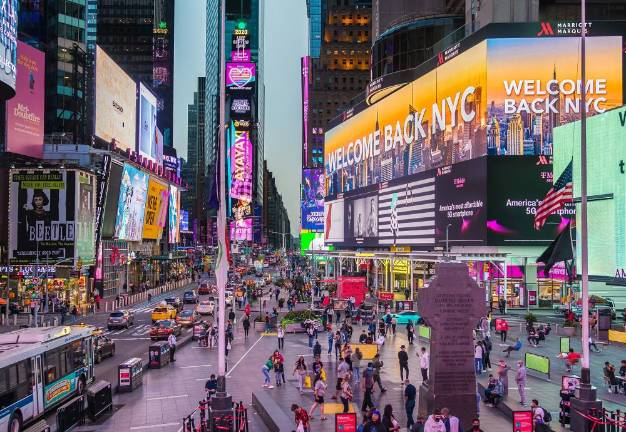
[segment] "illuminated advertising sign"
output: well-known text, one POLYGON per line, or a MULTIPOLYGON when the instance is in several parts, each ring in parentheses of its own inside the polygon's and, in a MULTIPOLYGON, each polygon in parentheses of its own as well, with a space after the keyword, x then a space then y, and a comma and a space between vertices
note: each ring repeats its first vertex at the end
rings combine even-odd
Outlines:
POLYGON ((246 219, 241 219, 230 222, 230 233, 232 241, 252 241, 252 237, 253 225, 251 218, 244 218, 246 219))
POLYGON ((309 112, 309 93, 310 71, 310 56, 301 57, 301 80, 302 102, 302 131, 303 153, 303 157, 302 159, 306 164, 308 152, 308 132, 309 126, 308 122, 309 112))
POLYGON ((120 240, 139 241, 142 239, 144 215, 148 186, 149 174, 129 164, 124 164, 120 186, 119 199, 117 209, 117 213, 115 229, 115 237, 120 240))
POLYGON ((324 243, 324 234, 316 232, 300 232, 300 239, 301 253, 303 256, 306 251, 325 251, 332 250, 332 247, 326 246, 324 243))
POLYGON ((239 130, 236 126, 234 121, 231 129, 232 135, 230 153, 230 172, 231 176, 230 193, 230 198, 248 202, 252 201, 252 185, 253 151, 249 130, 239 130))
MULTIPOLYGON (((626 193, 624 188, 626 175, 626 109, 622 107, 587 119, 587 195, 595 198, 588 201, 588 236, 589 260, 588 265, 590 275, 610 278, 623 282, 626 276, 626 193)), ((580 123, 576 122, 554 129, 554 151, 552 177, 557 179, 573 159, 573 197, 581 197, 580 168, 580 123)), ((581 269, 581 257, 580 243, 576 242, 577 258, 576 268, 581 269)), ((580 226, 580 212, 576 211, 576 226, 580 226)), ((576 202, 576 208, 580 211, 580 202, 576 202)), ((553 221, 558 222, 560 218, 556 217, 553 221)), ((549 230, 555 229, 547 226, 549 230)))
POLYGON ((6 102, 6 151, 25 155, 37 158, 43 158, 44 117, 45 85, 45 53, 31 47, 24 42, 18 41, 17 76, 16 85, 17 91, 15 96, 6 102))
POLYGON ((344 202, 342 198, 334 201, 326 201, 324 204, 324 241, 331 243, 343 243, 344 239, 344 202))
MULTIPOLYGON (((487 221, 487 202, 486 198, 487 178, 487 157, 442 167, 436 169, 436 235, 439 245, 445 247, 446 238, 450 245, 482 245, 485 241, 485 228, 487 221)), ((526 175, 519 171, 520 178, 526 175)), ((509 186, 511 182, 507 182, 503 187, 509 186)), ((528 228, 533 228, 531 223, 528 228)))
POLYGON ((249 31, 247 28, 234 28, 232 37, 231 58, 232 62, 251 62, 251 57, 249 31))
POLYGON ((110 167, 109 178, 107 184, 107 190, 104 208, 104 212, 102 224, 102 229, 101 238, 111 238, 115 236, 115 230, 121 183, 123 169, 123 165, 111 161, 110 167))
POLYGON ((574 205, 568 205, 553 215, 549 216, 544 227, 540 230, 534 229, 534 220, 537 208, 552 186, 554 180, 552 164, 549 157, 519 157, 490 158, 488 167, 489 185, 487 198, 488 208, 487 232, 489 245, 501 245, 508 244, 523 245, 525 241, 531 242, 542 241, 547 245, 566 226, 568 221, 575 215, 574 205), (511 173, 523 173, 523 177, 511 176, 511 173))
POLYGON ((161 238, 163 229, 166 225, 167 218, 169 191, 167 185, 158 181, 152 176, 150 176, 145 210, 143 230, 143 238, 156 240, 161 238))
POLYGON ((173 185, 170 185, 169 204, 168 238, 169 243, 178 243, 180 239, 179 221, 180 217, 180 193, 177 187, 173 185))
POLYGON ((256 79, 256 64, 249 62, 228 62, 226 65, 226 85, 229 90, 250 90, 252 89, 256 79))
POLYGON ((0 81, 1 85, 0 90, 2 96, 7 99, 15 96, 16 80, 17 46, 17 31, 19 4, 19 0, 4 0, 0 9, 0 81))
POLYGON ((181 233, 186 233, 190 232, 189 227, 189 212, 181 209, 180 212, 180 226, 179 228, 181 233))
POLYGON ((75 231, 76 243, 76 260, 80 259, 84 265, 92 265, 95 261, 95 225, 94 227, 96 212, 96 177, 92 174, 80 171, 78 170, 76 194, 76 201, 77 205, 76 214, 76 227, 75 231))
POLYGON ((9 260, 11 264, 30 264, 47 260, 54 262, 74 258, 76 209, 77 190, 76 171, 70 170, 10 170, 9 185, 10 203, 8 216, 13 223, 9 224, 9 260))
POLYGON ((159 150, 156 145, 163 142, 158 140, 156 135, 157 131, 157 97, 142 83, 139 84, 139 104, 138 147, 138 151, 140 155, 153 161, 160 160, 160 155, 162 155, 162 146, 159 150))
POLYGON ((104 52, 102 48, 97 45, 96 54, 95 123, 95 135, 107 142, 115 141, 116 147, 124 150, 128 149, 135 151, 136 129, 136 84, 128 74, 104 52))
POLYGON ((344 230, 344 241, 351 244, 364 245, 372 245, 378 243, 378 196, 377 192, 359 195, 345 199, 344 208, 345 219, 344 230))
MULTIPOLYGON (((552 38, 514 38, 488 39, 466 48, 461 41, 459 54, 426 72, 408 84, 368 107, 359 106, 343 115, 341 122, 325 133, 325 172, 328 179, 328 195, 334 195, 413 174, 422 171, 452 164, 486 155, 552 155, 553 128, 580 118, 579 43, 578 38, 556 37, 552 38)), ((588 64, 596 65, 587 72, 589 114, 601 113, 622 104, 622 38, 614 36, 588 37, 588 64)))
POLYGON ((317 231, 322 231, 324 224, 324 176, 322 167, 314 169, 304 169, 302 173, 302 188, 301 213, 302 229, 317 231))
POLYGON ((251 115, 252 104, 251 101, 251 92, 236 92, 235 95, 231 97, 230 104, 230 114, 231 118, 236 119, 249 119, 251 115))

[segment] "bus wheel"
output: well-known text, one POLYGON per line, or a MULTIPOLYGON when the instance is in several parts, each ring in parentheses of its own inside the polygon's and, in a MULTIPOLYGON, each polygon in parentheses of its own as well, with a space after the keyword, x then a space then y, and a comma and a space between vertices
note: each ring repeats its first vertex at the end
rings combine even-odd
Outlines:
POLYGON ((85 390, 85 381, 84 377, 81 376, 78 381, 77 390, 77 394, 80 395, 84 394, 85 390))
POLYGON ((14 413, 11 418, 9 422, 8 432, 20 432, 22 429, 22 422, 21 417, 19 413, 14 413))

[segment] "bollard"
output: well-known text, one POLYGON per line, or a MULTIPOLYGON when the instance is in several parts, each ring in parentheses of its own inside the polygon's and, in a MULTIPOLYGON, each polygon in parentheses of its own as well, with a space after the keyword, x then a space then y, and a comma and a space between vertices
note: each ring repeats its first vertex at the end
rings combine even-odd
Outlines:
POLYGON ((3 325, 5 324, 5 316, 6 315, 2 314, 0 316, 0 324, 3 325))
POLYGON ((58 318, 55 317, 53 320, 53 324, 55 327, 58 326, 58 318))
POLYGON ((32 315, 29 314, 28 317, 28 325, 29 327, 32 326, 32 315))
POLYGON ((14 314, 13 317, 13 326, 17 326, 17 314, 14 314))

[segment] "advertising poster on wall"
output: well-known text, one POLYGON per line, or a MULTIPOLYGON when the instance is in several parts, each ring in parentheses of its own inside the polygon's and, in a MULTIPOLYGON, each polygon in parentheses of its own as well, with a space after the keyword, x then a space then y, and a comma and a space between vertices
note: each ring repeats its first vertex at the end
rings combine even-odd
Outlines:
POLYGON ((143 239, 149 239, 156 240, 160 239, 167 221, 167 213, 169 194, 168 185, 158 181, 155 177, 150 176, 148 188, 147 200, 145 210, 143 230, 143 239))
POLYGON ((113 162, 111 162, 108 182, 102 223, 101 234, 101 238, 111 238, 115 236, 115 230, 121 183, 123 169, 123 165, 113 162))
POLYGON ((0 93, 3 98, 7 99, 15 96, 16 80, 17 42, 17 33, 19 6, 19 0, 4 0, 0 9, 0 63, 3 67, 0 67, 0 93))
POLYGON ((549 244, 575 215, 575 208, 571 203, 556 214, 549 216, 542 230, 536 230, 534 226, 534 218, 538 207, 553 184, 552 164, 548 158, 519 156, 503 158, 490 157, 488 163, 489 186, 487 200, 489 204, 488 209, 487 236, 490 245, 498 245, 513 244, 517 245, 534 244, 549 244), (521 173, 525 173, 523 179, 511 177, 511 173, 521 173))
POLYGON ((74 258, 76 202, 76 171, 68 170, 11 170, 9 185, 10 197, 9 218, 16 223, 10 224, 9 235, 9 260, 11 264, 29 264, 46 261, 53 262, 74 258))
POLYGON ((76 202, 78 203, 75 234, 76 240, 76 261, 80 260, 84 266, 93 264, 95 259, 95 228, 94 224, 95 220, 96 194, 96 177, 89 173, 78 171, 77 176, 78 184, 76 190, 76 202))
POLYGON ((324 239, 325 243, 342 243, 344 240, 344 202, 342 198, 334 201, 326 201, 324 204, 324 239))
POLYGON ((302 188, 301 211, 301 217, 302 229, 322 232, 324 223, 323 219, 324 209, 324 176, 322 168, 314 168, 312 169, 303 169, 302 174, 302 188))
POLYGON ((18 46, 16 94, 13 98, 7 101, 6 110, 6 151, 20 154, 37 158, 42 158, 43 154, 44 120, 45 85, 45 53, 29 46, 23 42, 19 41, 18 46))
POLYGON ((253 152, 252 143, 250 137, 250 131, 242 129, 240 125, 238 129, 237 124, 241 125, 241 121, 234 122, 231 129, 232 137, 230 152, 230 172, 231 176, 230 193, 230 198, 248 202, 252 201, 252 170, 253 152))
POLYGON ((378 230, 378 194, 373 194, 361 195, 354 197, 346 198, 344 206, 345 221, 344 230, 344 241, 350 243, 367 245, 373 242, 377 244, 378 230))
POLYGON ((379 244, 384 245, 434 245, 435 241, 435 181, 432 171, 428 173, 420 173, 399 181, 389 182, 387 186, 380 189, 378 194, 379 210, 379 244))
POLYGON ((149 174, 129 164, 124 164, 124 167, 121 180, 115 231, 115 237, 118 239, 132 241, 140 241, 142 238, 144 215, 148 188, 149 174))
POLYGON ((178 243, 180 239, 179 223, 180 215, 180 193, 177 187, 173 185, 169 185, 169 210, 168 233, 168 239, 171 244, 178 243))
POLYGON ((251 218, 242 219, 230 222, 230 229, 231 241, 252 241, 252 236, 253 224, 251 218))
POLYGON ((97 46, 96 55, 95 122, 95 135, 106 142, 110 142, 114 140, 117 147, 123 150, 129 149, 135 152, 136 130, 136 83, 122 68, 109 57, 101 47, 97 46))
POLYGON ((256 64, 249 62, 226 62, 226 86, 229 91, 253 90, 256 79, 256 64))
POLYGON ((189 218, 189 212, 181 209, 180 212, 180 220, 179 229, 181 233, 188 233, 192 231, 190 231, 189 218))
MULTIPOLYGON (((366 108, 346 113, 343 121, 325 132, 325 168, 330 196, 402 177, 426 170, 449 165, 490 154, 505 156, 552 154, 553 128, 580 117, 579 56, 579 38, 554 37, 550 38, 513 38, 489 39, 467 48, 461 43, 458 55, 440 64, 378 102, 366 108)), ((591 115, 622 105, 622 66, 621 37, 588 37, 588 64, 595 65, 587 74, 591 115)))
POLYGON ((483 157, 479 159, 442 167, 436 170, 436 231, 437 245, 445 247, 446 238, 450 245, 480 245, 485 243, 485 226, 487 222, 487 202, 486 198, 487 182, 487 158, 483 157))
POLYGON ((324 234, 320 232, 300 232, 300 241, 301 253, 303 256, 306 251, 324 251, 333 250, 332 246, 326 246, 324 243, 324 234))
POLYGON ((140 155, 153 161, 157 161, 159 156, 159 151, 157 147, 158 141, 156 136, 157 126, 157 97, 142 83, 139 84, 139 114, 138 137, 138 151, 140 155))
POLYGON ((251 59, 249 31, 247 28, 235 28, 232 35, 231 54, 231 60, 234 62, 249 62, 251 59))

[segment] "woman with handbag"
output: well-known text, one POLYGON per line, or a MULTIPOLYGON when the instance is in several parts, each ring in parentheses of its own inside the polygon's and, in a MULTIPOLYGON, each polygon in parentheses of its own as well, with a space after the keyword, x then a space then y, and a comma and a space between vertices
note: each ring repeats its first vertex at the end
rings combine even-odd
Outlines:
POLYGON ((350 374, 348 373, 343 379, 341 386, 341 390, 340 397, 341 401, 343 404, 343 413, 349 413, 349 402, 353 400, 353 395, 351 386, 350 381, 350 374))
POLYGON ((307 373, 307 368, 303 356, 300 356, 297 361, 294 368, 293 375, 296 375, 298 380, 298 388, 301 394, 303 392, 303 388, 305 377, 307 373))
POLYGON ((314 402, 309 411, 309 417, 312 418, 316 408, 319 406, 320 408, 321 420, 325 420, 328 418, 324 414, 324 398, 327 386, 323 377, 322 377, 316 381, 314 387, 314 402))

